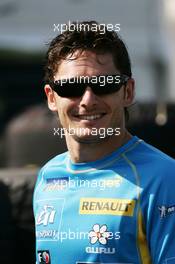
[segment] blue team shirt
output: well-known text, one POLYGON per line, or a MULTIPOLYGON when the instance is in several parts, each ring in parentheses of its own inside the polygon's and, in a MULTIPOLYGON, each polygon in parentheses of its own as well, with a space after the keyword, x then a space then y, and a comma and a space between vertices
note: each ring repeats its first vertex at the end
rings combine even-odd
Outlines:
POLYGON ((37 263, 60 264, 86 264, 84 263, 97 264, 147 264, 151 263, 158 264, 171 264, 175 263, 175 161, 165 154, 134 136, 124 145, 109 155, 101 159, 94 162, 82 163, 72 163, 68 152, 62 154, 57 156, 51 160, 40 170, 34 193, 34 209, 36 232, 36 255, 37 263))

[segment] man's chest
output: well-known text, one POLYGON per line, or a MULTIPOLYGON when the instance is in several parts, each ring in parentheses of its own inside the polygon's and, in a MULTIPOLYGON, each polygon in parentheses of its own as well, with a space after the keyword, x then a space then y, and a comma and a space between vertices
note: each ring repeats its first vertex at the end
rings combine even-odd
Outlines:
MULTIPOLYGON (((54 177, 50 177, 41 183, 35 199, 35 220, 36 228, 37 248, 39 253, 44 250, 49 251, 52 256, 53 263, 57 263, 55 258, 64 259, 61 263, 80 263, 79 260, 83 261, 83 259, 97 261, 102 258, 105 264, 108 259, 113 260, 124 261, 122 256, 126 255, 126 244, 130 247, 130 243, 136 240, 137 227, 138 193, 138 186, 133 181, 129 181, 120 174, 112 172, 108 174, 95 174, 91 177, 77 177, 69 177, 66 175, 58 178, 54 177)), ((132 255, 136 249, 133 246, 127 250, 132 255)))

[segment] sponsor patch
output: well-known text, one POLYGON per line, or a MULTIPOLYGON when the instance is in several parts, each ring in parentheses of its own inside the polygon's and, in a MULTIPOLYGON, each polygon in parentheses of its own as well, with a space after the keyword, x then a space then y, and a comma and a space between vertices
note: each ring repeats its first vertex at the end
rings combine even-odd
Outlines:
POLYGON ((56 191, 65 189, 68 185, 69 179, 69 177, 62 177, 60 178, 52 178, 46 179, 46 185, 43 190, 44 191, 56 191))
MULTIPOLYGON (((107 245, 109 240, 111 236, 111 232, 108 229, 107 225, 105 224, 101 225, 101 226, 98 224, 94 224, 92 230, 89 231, 89 238, 91 246, 87 246, 85 249, 86 253, 93 254, 115 254, 116 250, 116 248, 112 247, 109 246, 111 245, 107 245), (92 246, 96 244, 98 245, 96 246, 92 246)), ((117 235, 119 236, 115 239, 120 239, 120 234, 117 235)))
POLYGON ((36 237, 38 241, 54 241, 59 239, 58 235, 62 218, 62 216, 64 205, 64 199, 60 198, 56 199, 51 199, 37 200, 36 203, 36 213, 35 217, 36 233, 36 237))
POLYGON ((86 247, 86 253, 95 254, 115 254, 115 248, 105 247, 86 247))
POLYGON ((46 183, 43 189, 43 191, 49 192, 56 191, 65 190, 68 188, 98 188, 98 190, 103 190, 107 188, 119 188, 121 185, 123 181, 123 179, 120 175, 111 178, 103 179, 96 180, 98 179, 89 180, 87 179, 79 179, 78 177, 74 177, 74 179, 72 179, 69 177, 62 177, 58 178, 58 177, 46 179, 46 183))
POLYGON ((53 224, 54 222, 56 211, 54 207, 55 206, 49 205, 44 205, 41 210, 38 214, 36 218, 36 225, 40 225, 47 226, 49 224, 53 224))
POLYGON ((112 215, 129 216, 133 216, 134 212, 135 204, 135 200, 123 199, 119 199, 99 198, 81 198, 80 201, 79 214, 87 214, 106 215, 112 215))
POLYGON ((165 206, 163 205, 158 207, 160 213, 160 217, 163 218, 164 218, 168 215, 175 213, 175 205, 169 206, 165 206))
POLYGON ((39 250, 38 252, 37 250, 38 259, 38 263, 45 264, 51 264, 51 260, 49 251, 47 250, 39 250))

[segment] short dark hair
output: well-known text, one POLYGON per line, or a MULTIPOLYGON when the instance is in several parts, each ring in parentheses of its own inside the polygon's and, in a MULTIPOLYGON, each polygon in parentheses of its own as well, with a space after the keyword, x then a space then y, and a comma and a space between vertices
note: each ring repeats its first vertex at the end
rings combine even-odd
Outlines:
POLYGON ((91 51, 97 54, 111 53, 113 58, 114 63, 116 67, 121 73, 126 75, 130 77, 132 76, 131 68, 131 64, 128 52, 126 47, 120 36, 114 31, 110 31, 105 27, 103 34, 100 30, 98 26, 96 31, 91 29, 96 25, 100 25, 95 21, 84 21, 79 23, 75 22, 71 23, 70 28, 63 33, 55 37, 51 42, 48 50, 46 55, 45 78, 45 82, 52 82, 54 75, 57 71, 59 64, 63 60, 69 55, 73 53, 78 50, 80 51, 79 56, 83 51, 87 50, 91 51), (81 27, 81 25, 89 25, 89 27, 81 27), (72 25, 76 25, 76 29, 74 26, 72 25))
MULTIPOLYGON (((54 82, 54 74, 57 72, 59 64, 69 55, 73 55, 75 51, 80 51, 75 59, 80 56, 82 52, 87 50, 99 54, 111 53, 113 58, 114 64, 121 74, 124 74, 132 78, 131 63, 130 58, 126 46, 120 36, 114 31, 110 31, 105 27, 103 34, 98 27, 99 23, 95 21, 84 21, 79 23, 75 22, 72 22, 70 28, 63 33, 55 37, 51 42, 48 50, 46 55, 45 72, 45 76, 44 78, 46 83, 54 82), (97 24, 97 30, 92 30, 93 26, 97 24)), ((129 119, 129 112, 125 106, 125 118, 127 122, 129 119)))

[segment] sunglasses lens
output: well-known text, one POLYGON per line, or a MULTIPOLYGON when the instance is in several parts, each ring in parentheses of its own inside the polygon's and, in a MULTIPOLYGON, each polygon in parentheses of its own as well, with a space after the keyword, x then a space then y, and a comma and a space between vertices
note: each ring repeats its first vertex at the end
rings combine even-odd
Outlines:
POLYGON ((107 84, 109 83, 105 84, 104 86, 96 85, 93 90, 95 94, 100 95, 110 94, 120 90, 120 89, 122 85, 121 83, 119 84, 107 84))
POLYGON ((110 94, 115 92, 119 91, 122 86, 124 83, 123 78, 122 80, 121 76, 109 76, 114 78, 109 80, 107 77, 102 81, 104 82, 99 82, 95 84, 92 84, 92 88, 95 94, 100 95, 110 94))
POLYGON ((62 81, 55 81, 52 86, 54 91, 60 96, 69 98, 74 97, 81 97, 85 91, 85 90, 87 86, 91 87, 91 88, 96 95, 104 95, 113 93, 119 91, 123 84, 125 84, 129 78, 129 77, 122 75, 109 75, 107 76, 96 76, 98 77, 96 81, 94 83, 94 80, 90 79, 90 81, 80 82, 79 79, 76 83, 75 80, 70 79, 62 81))
POLYGON ((70 98, 73 97, 79 97, 83 95, 85 88, 83 84, 76 83, 72 83, 68 82, 60 84, 61 83, 55 82, 53 86, 53 89, 59 96, 64 97, 70 98))

